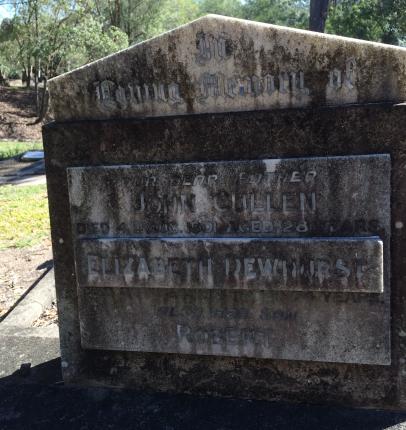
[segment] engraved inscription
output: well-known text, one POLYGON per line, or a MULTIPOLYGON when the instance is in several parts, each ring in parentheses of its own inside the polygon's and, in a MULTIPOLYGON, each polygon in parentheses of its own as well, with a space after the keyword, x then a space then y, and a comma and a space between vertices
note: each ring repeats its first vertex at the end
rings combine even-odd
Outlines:
POLYGON ((309 95, 309 89, 305 87, 304 76, 303 70, 296 72, 281 72, 277 77, 267 73, 263 78, 255 75, 242 77, 236 76, 228 77, 221 73, 214 73, 206 72, 202 74, 199 80, 198 93, 198 101, 202 102, 209 97, 225 97, 234 98, 250 96, 253 97, 264 96, 268 97, 279 94, 289 94, 294 96, 305 95, 309 95))
POLYGON ((199 32, 196 36, 196 49, 197 47, 196 62, 199 64, 205 64, 211 60, 215 60, 220 61, 225 59, 231 55, 233 42, 226 33, 221 33, 217 36, 212 34, 208 34, 203 32, 199 32))
MULTIPOLYGON (((234 41, 225 33, 216 34, 201 32, 196 34, 196 51, 195 58, 196 64, 207 70, 190 76, 189 93, 192 86, 196 102, 203 106, 213 99, 222 98, 223 103, 235 99, 246 99, 250 97, 261 98, 268 101, 271 105, 286 100, 297 100, 306 104, 312 94, 312 90, 305 85, 305 72, 300 69, 281 70, 277 67, 278 72, 274 73, 271 69, 263 68, 259 74, 242 75, 237 73, 229 74, 216 70, 216 65, 234 57, 238 43, 234 41)), ((182 86, 182 80, 176 80, 171 82, 157 81, 143 82, 143 79, 120 82, 107 79, 93 82, 95 99, 97 104, 104 109, 110 110, 117 109, 123 110, 132 109, 154 103, 163 103, 174 107, 185 104, 185 90, 182 86)), ((348 58, 342 67, 326 71, 327 77, 326 97, 328 102, 333 102, 341 97, 345 97, 352 101, 357 98, 356 83, 356 76, 357 67, 355 58, 348 58)))
POLYGON ((153 235, 190 237, 203 236, 260 236, 264 234, 268 236, 381 236, 384 227, 380 218, 385 206, 375 205, 368 199, 361 199, 361 191, 368 185, 381 187, 380 177, 374 177, 373 168, 380 163, 378 157, 366 156, 357 158, 343 158, 272 160, 213 163, 194 163, 139 166, 80 168, 69 169, 72 212, 75 234, 79 237, 117 237, 153 235), (98 192, 90 195, 85 194, 85 184, 98 192), (110 209, 113 195, 117 208, 114 213, 110 209), (330 203, 332 196, 341 204, 337 207, 330 203), (98 213, 93 212, 95 207, 99 208, 98 213))
POLYGON ((329 86, 334 89, 339 90, 342 86, 346 86, 349 89, 353 89, 355 84, 356 76, 356 63, 355 59, 351 58, 346 63, 346 67, 344 72, 340 71, 342 70, 334 69, 329 72, 329 86))
POLYGON ((264 239, 260 240, 218 239, 195 240, 191 239, 116 239, 82 240, 78 242, 77 257, 78 282, 80 286, 95 287, 126 287, 224 289, 315 291, 344 291, 381 293, 383 289, 383 254, 382 243, 379 239, 367 238, 363 239, 264 239))
POLYGON ((167 103, 173 105, 184 103, 184 101, 180 94, 180 89, 179 84, 173 82, 168 84, 156 82, 141 85, 133 83, 128 83, 124 87, 110 80, 98 81, 93 84, 95 89, 96 99, 99 104, 106 108, 115 108, 126 109, 129 107, 150 102, 154 102, 167 103))
POLYGON ((123 166, 72 167, 67 170, 81 322, 82 348, 266 358, 390 365, 390 264, 389 247, 390 225, 390 157, 386 155, 279 159, 227 162, 177 163, 123 166))

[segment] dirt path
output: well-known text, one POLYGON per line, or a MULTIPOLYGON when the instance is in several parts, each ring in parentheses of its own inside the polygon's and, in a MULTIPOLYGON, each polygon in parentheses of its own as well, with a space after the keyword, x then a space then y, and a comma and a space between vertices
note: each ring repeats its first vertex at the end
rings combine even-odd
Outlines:
MULTIPOLYGON (((48 238, 40 244, 27 248, 11 248, 0 250, 0 317, 6 313, 27 290, 47 269, 51 263, 52 257, 51 243, 48 238)), ((42 124, 28 125, 36 120, 35 107, 35 98, 34 91, 19 87, 0 87, 0 140, 42 140, 41 131, 42 124)), ((16 168, 18 163, 13 158, 2 162, 0 168, 0 175, 10 175, 16 168)), ((27 170, 36 163, 28 163, 23 166, 27 170)))
POLYGON ((38 278, 45 271, 51 266, 52 254, 50 239, 38 245, 28 248, 9 248, 4 250, 0 250, 0 317, 5 314, 8 310, 26 291, 38 278))
POLYGON ((0 86, 0 140, 4 139, 11 140, 41 140, 41 128, 42 124, 28 125, 34 121, 36 117, 35 112, 35 98, 33 90, 27 90, 23 88, 11 87, 4 87, 0 86))

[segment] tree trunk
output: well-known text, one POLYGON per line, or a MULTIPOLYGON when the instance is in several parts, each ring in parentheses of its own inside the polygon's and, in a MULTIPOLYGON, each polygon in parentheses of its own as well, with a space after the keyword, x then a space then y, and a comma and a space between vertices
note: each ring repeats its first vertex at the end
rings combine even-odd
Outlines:
POLYGON ((30 88, 31 82, 31 61, 29 58, 28 62, 27 71, 27 76, 26 87, 29 88, 30 88))
POLYGON ((121 4, 120 0, 114 0, 112 25, 116 27, 120 28, 121 22, 121 4))
POLYGON ((47 77, 45 74, 44 77, 42 92, 42 95, 40 99, 40 107, 39 112, 37 116, 37 119, 32 123, 27 124, 29 125, 35 125, 43 121, 46 115, 48 108, 49 99, 49 95, 47 89, 47 77))
POLYGON ((132 44, 133 43, 132 38, 132 9, 133 3, 134 2, 130 1, 128 3, 128 13, 126 19, 126 33, 128 37, 129 43, 130 44, 132 44))
POLYGON ((35 65, 33 73, 34 73, 34 85, 35 93, 36 109, 37 117, 39 114, 39 110, 40 106, 39 99, 38 72, 38 62, 36 58, 35 61, 35 65))
POLYGON ((6 86, 6 82, 7 83, 5 78, 3 76, 1 70, 0 71, 0 85, 5 86, 6 86))
POLYGON ((395 45, 399 45, 399 40, 395 31, 391 29, 390 29, 383 33, 383 34, 381 37, 381 42, 387 44, 395 45))
POLYGON ((328 14, 329 0, 310 0, 310 11, 309 30, 323 33, 325 29, 325 24, 328 14))
MULTIPOLYGON (((34 60, 34 70, 35 68, 34 75, 35 96, 36 104, 36 111, 38 117, 40 113, 39 92, 38 84, 39 72, 39 60, 38 55, 39 54, 35 53, 34 60)), ((38 3, 39 2, 35 1, 34 12, 35 35, 35 43, 36 51, 37 53, 39 42, 39 38, 38 15, 38 3)))

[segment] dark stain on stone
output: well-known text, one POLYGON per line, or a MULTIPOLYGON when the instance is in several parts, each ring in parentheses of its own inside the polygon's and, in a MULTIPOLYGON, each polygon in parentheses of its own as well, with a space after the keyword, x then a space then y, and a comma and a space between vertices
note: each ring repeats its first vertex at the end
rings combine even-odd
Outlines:
POLYGON ((66 311, 61 317, 65 328, 61 333, 62 352, 71 365, 64 371, 67 383, 98 384, 136 387, 140 389, 208 393, 215 395, 324 403, 334 402, 354 406, 405 408, 406 400, 401 387, 403 383, 405 339, 398 334, 405 331, 404 310, 406 306, 404 282, 406 275, 405 229, 392 231, 391 244, 392 298, 391 302, 392 328, 392 364, 388 366, 375 366, 219 357, 110 351, 85 350, 80 348, 78 302, 74 263, 67 188, 66 167, 71 166, 188 161, 231 160, 310 156, 390 153, 394 170, 392 177, 392 217, 394 221, 404 219, 406 196, 405 166, 406 162, 406 107, 388 104, 332 108, 276 110, 163 118, 99 121, 83 121, 49 124, 43 128, 56 280, 58 300, 66 311), (116 376, 109 374, 112 367, 120 369, 116 376), (101 141, 107 150, 99 152, 101 141), (58 241, 64 237, 63 245, 58 241))
POLYGON ((181 95, 186 102, 187 106, 187 113, 194 113, 194 102, 196 97, 194 85, 187 72, 187 68, 183 63, 179 62, 177 70, 178 81, 180 85, 181 95))
POLYGON ((168 40, 168 61, 171 63, 176 63, 177 61, 177 45, 179 42, 178 37, 175 35, 169 35, 168 40))
POLYGON ((257 62, 255 53, 254 42, 253 40, 249 38, 243 33, 238 40, 238 48, 235 54, 235 59, 238 66, 241 70, 243 75, 249 76, 253 76, 256 72, 257 62))
POLYGON ((227 37, 225 43, 225 49, 226 57, 228 57, 232 56, 236 48, 234 41, 231 38, 227 37))
POLYGON ((158 82, 165 83, 169 83, 168 80, 168 60, 167 55, 164 53, 160 47, 154 54, 153 57, 153 61, 154 77, 158 82))

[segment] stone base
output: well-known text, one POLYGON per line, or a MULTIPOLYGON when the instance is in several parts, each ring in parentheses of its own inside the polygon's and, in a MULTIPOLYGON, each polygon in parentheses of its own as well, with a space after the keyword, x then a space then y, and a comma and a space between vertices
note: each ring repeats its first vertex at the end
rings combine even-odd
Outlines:
POLYGON ((133 387, 139 389, 207 394, 245 398, 331 403, 370 407, 406 408, 406 368, 404 359, 406 324, 406 286, 405 218, 406 208, 406 107, 383 104, 361 106, 298 110, 264 111, 135 120, 86 121, 48 124, 43 129, 55 265, 55 274, 60 320, 62 363, 64 378, 67 383, 133 387), (165 162, 234 160, 337 155, 362 155, 390 153, 392 164, 391 191, 391 215, 392 223, 391 248, 391 366, 326 363, 266 359, 90 350, 82 349, 80 341, 78 299, 74 262, 66 169, 70 167, 165 162))

